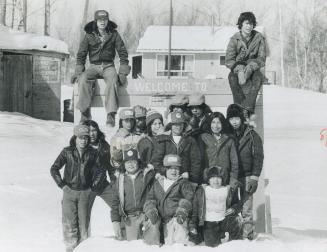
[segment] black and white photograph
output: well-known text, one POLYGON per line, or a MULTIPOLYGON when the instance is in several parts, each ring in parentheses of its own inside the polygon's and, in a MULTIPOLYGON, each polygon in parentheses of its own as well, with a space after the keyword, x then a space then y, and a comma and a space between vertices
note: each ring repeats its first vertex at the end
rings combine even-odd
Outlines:
POLYGON ((272 252, 327 252, 327 199, 326 195, 327 171, 327 2, 322 0, 62 0, 0 0, 0 252, 78 252, 119 251, 166 252, 171 251, 272 252))

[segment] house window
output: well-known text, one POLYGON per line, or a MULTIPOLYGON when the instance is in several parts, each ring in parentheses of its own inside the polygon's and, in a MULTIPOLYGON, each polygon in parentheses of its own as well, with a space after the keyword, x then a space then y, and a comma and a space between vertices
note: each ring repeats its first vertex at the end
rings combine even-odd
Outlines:
POLYGON ((225 56, 220 56, 220 65, 225 65, 225 56))
MULTIPOLYGON (((182 77, 193 76, 194 68, 194 55, 171 55, 171 76, 182 77)), ((164 76, 168 76, 168 55, 158 55, 157 58, 157 76, 159 77, 164 76)))

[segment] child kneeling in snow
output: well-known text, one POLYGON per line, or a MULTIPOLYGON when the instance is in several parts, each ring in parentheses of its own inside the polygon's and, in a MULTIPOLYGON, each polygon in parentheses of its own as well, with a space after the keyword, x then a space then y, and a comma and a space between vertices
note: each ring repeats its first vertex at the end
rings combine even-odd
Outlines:
MULTIPOLYGON (((154 183, 148 194, 144 210, 146 217, 151 221, 152 225, 157 224, 158 220, 156 213, 160 215, 163 226, 164 243, 170 245, 176 243, 188 244, 188 222, 192 208, 192 202, 194 194, 194 188, 188 180, 180 176, 181 159, 178 155, 170 154, 164 157, 163 164, 166 170, 166 176, 159 177, 154 183)), ((157 231, 159 234, 159 229, 157 231)))
POLYGON ((159 244, 159 235, 151 229, 159 229, 153 225, 146 224, 146 229, 142 228, 145 224, 145 217, 143 211, 143 206, 145 202, 146 196, 154 181, 155 172, 153 168, 141 169, 137 150, 131 149, 123 152, 123 160, 126 172, 118 175, 118 177, 113 186, 112 195, 113 193, 112 200, 111 219, 113 223, 113 227, 116 239, 123 240, 125 235, 128 241, 140 239, 144 239, 145 243, 150 244, 159 244), (121 225, 125 227, 126 234, 122 234, 121 225))
POLYGON ((237 213, 238 205, 232 206, 231 208, 232 195, 229 184, 226 186, 222 184, 223 180, 223 170, 219 167, 211 167, 205 176, 209 185, 202 185, 198 187, 193 202, 193 207, 192 218, 190 222, 190 239, 198 239, 198 231, 197 227, 200 227, 203 233, 204 242, 206 246, 215 247, 221 244, 221 239, 225 238, 225 232, 229 233, 229 240, 241 239, 242 235, 242 222, 237 213))

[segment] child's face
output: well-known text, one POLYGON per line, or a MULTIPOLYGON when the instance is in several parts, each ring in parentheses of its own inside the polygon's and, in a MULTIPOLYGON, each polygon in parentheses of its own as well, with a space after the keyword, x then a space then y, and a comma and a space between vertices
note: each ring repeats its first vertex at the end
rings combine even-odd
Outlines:
POLYGON ((131 174, 135 174, 138 170, 139 169, 138 162, 137 160, 128 160, 130 161, 126 161, 125 164, 125 168, 127 172, 127 173, 131 174))
POLYGON ((241 118, 239 117, 233 117, 229 119, 229 121, 232 126, 235 130, 238 130, 240 128, 241 124, 241 118))
POLYGON ((175 181, 178 179, 180 174, 179 167, 176 167, 173 166, 169 167, 166 171, 166 175, 167 179, 175 181))
POLYGON ((182 123, 174 123, 174 125, 173 123, 171 127, 172 133, 172 135, 177 136, 181 136, 183 132, 184 128, 184 124, 182 123))
POLYGON ((211 177, 209 180, 209 185, 214 188, 218 188, 222 186, 222 178, 220 177, 218 177, 214 176, 216 177, 211 177))
POLYGON ((211 129, 214 134, 218 134, 220 133, 222 129, 222 125, 218 117, 217 117, 213 119, 211 123, 211 129))
POLYGON ((199 106, 193 106, 192 108, 191 106, 191 111, 193 115, 199 118, 200 118, 202 117, 204 113, 203 109, 199 106))
POLYGON ((122 127, 129 131, 131 131, 134 125, 134 119, 128 118, 127 119, 123 119, 122 122, 122 127))

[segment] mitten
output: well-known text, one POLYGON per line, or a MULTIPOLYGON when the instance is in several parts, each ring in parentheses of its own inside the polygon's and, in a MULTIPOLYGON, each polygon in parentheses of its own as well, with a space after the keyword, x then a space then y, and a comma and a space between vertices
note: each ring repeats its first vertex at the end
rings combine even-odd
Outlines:
POLYGON ((248 80, 251 76, 253 72, 253 67, 252 69, 251 65, 247 65, 244 70, 244 75, 246 80, 248 80))
POLYGON ((254 179, 252 179, 250 178, 246 183, 246 191, 250 194, 252 194, 256 192, 258 185, 258 181, 254 179))
POLYGON ((185 212, 179 211, 181 212, 176 213, 176 219, 177 223, 181 225, 185 222, 187 218, 187 214, 185 212))
POLYGON ((244 65, 240 64, 236 66, 235 67, 233 70, 234 73, 237 74, 241 71, 245 70, 244 69, 244 65))
POLYGON ((244 85, 246 82, 245 74, 244 71, 239 71, 238 74, 238 80, 240 85, 244 85))
POLYGON ((188 214, 192 209, 192 203, 185 199, 181 199, 179 202, 178 207, 177 207, 175 216, 176 216, 177 223, 182 224, 187 220, 188 214))
POLYGON ((128 65, 121 65, 119 68, 118 74, 118 78, 120 85, 125 85, 127 82, 127 76, 130 72, 131 71, 131 67, 128 65))
POLYGON ((229 184, 232 191, 235 192, 237 189, 239 185, 239 183, 237 179, 231 177, 230 180, 229 184))
POLYGON ((157 222, 159 217, 158 212, 156 208, 156 202, 152 200, 147 200, 149 201, 146 201, 143 207, 143 208, 146 218, 148 218, 153 225, 157 222))

